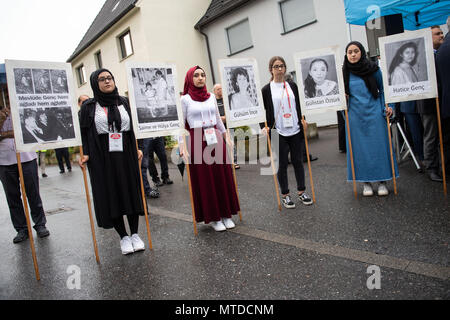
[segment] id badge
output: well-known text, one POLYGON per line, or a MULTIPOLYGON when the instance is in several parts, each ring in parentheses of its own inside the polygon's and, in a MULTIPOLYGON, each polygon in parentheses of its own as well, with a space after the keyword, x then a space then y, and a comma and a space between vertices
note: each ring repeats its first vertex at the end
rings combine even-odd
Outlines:
POLYGON ((123 144, 122 133, 109 133, 109 151, 112 152, 123 152, 123 144))
POLYGON ((206 128, 205 130, 204 128, 205 139, 207 143, 208 146, 212 145, 217 144, 217 137, 215 133, 215 128, 206 128))
POLYGON ((293 127, 294 123, 293 122, 293 118, 291 113, 285 113, 283 116, 283 125, 286 129, 287 128, 293 127))

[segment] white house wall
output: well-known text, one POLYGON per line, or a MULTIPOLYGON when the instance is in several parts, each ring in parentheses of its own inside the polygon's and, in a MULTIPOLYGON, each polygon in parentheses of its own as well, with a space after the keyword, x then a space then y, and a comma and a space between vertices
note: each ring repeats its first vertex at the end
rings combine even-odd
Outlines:
MULTIPOLYGON (((101 49, 103 67, 109 69, 114 75, 120 94, 124 96, 127 91, 126 62, 141 62, 145 63, 158 62, 175 62, 178 73, 178 89, 183 90, 184 77, 189 67, 200 65, 206 68, 206 72, 210 72, 207 52, 203 36, 194 29, 194 25, 202 16, 209 4, 210 0, 183 0, 182 2, 173 0, 161 1, 155 0, 138 1, 135 8, 128 13, 88 48, 83 51, 77 58, 72 61, 72 66, 78 95, 85 94, 92 96, 89 80, 90 75, 96 68, 94 54, 101 49), (134 54, 124 59, 120 59, 120 52, 116 38, 128 29, 130 30, 134 54), (83 85, 78 87, 78 82, 76 68, 82 64, 86 67, 87 82, 83 85)), ((210 89, 213 83, 210 81, 210 89)))
MULTIPOLYGON (((288 72, 295 71, 293 53, 336 45, 342 46, 342 55, 351 35, 351 40, 357 40, 367 47, 367 40, 364 27, 356 26, 349 28, 345 21, 345 14, 343 0, 314 0, 315 13, 317 22, 283 35, 281 17, 279 11, 279 0, 258 0, 238 9, 206 26, 203 31, 209 36, 212 58, 214 65, 215 74, 219 75, 217 60, 228 58, 229 51, 225 29, 236 23, 248 18, 253 43, 253 47, 240 53, 230 56, 229 58, 236 58, 251 57, 256 58, 259 66, 261 85, 269 82, 270 76, 268 69, 268 63, 271 57, 277 55, 285 58, 288 72)), ((336 112, 321 115, 307 116, 308 122, 316 122, 318 126, 337 124, 336 112)), ((215 80, 219 81, 218 75, 215 80)))

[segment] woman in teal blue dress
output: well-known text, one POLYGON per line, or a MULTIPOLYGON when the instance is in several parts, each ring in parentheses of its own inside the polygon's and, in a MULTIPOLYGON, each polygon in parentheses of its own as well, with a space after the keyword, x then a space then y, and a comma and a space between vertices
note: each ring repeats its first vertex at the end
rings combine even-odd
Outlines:
MULTIPOLYGON (((355 180, 364 183, 363 196, 369 196, 373 195, 372 183, 378 182, 378 195, 383 196, 389 193, 385 182, 392 179, 392 171, 386 117, 392 115, 393 111, 391 107, 385 107, 383 84, 381 72, 378 65, 368 59, 364 47, 358 42, 354 41, 347 45, 343 68, 345 88, 348 99, 348 114, 355 171, 355 180)), ((347 153, 347 169, 349 182, 353 180, 351 165, 350 153, 347 153)), ((398 168, 394 157, 395 176, 398 177, 398 168)))

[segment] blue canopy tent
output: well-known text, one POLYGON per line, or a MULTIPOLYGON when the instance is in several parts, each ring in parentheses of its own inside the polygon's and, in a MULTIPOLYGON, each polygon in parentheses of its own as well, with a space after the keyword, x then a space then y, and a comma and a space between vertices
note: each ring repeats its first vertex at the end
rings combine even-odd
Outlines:
POLYGON ((344 0, 346 20, 348 24, 360 25, 364 25, 367 21, 384 16, 396 14, 402 14, 403 20, 403 25, 405 30, 416 30, 437 25, 445 24, 448 16, 450 16, 450 0, 374 0, 344 0))

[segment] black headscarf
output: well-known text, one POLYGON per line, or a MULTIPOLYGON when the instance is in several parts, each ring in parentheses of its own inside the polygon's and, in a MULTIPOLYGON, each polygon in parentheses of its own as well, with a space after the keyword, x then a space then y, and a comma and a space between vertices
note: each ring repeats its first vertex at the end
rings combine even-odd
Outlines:
POLYGON ((111 93, 105 93, 100 90, 98 80, 99 75, 103 72, 108 72, 114 80, 114 77, 110 71, 106 69, 102 68, 95 71, 91 74, 90 79, 91 86, 94 96, 94 100, 100 104, 103 107, 108 109, 108 124, 111 128, 114 122, 114 128, 119 131, 121 130, 121 118, 120 113, 117 107, 120 103, 120 95, 119 97, 117 86, 115 88, 111 93))
POLYGON ((378 65, 370 61, 367 57, 366 51, 361 43, 356 41, 351 41, 346 47, 345 51, 345 55, 343 67, 343 74, 344 78, 345 90, 346 94, 349 95, 349 82, 350 72, 362 78, 371 94, 376 100, 378 97, 378 88, 374 73, 379 70, 378 65), (360 60, 356 63, 350 63, 348 59, 346 54, 348 49, 350 45, 355 45, 359 48, 361 52, 361 56, 360 60))

